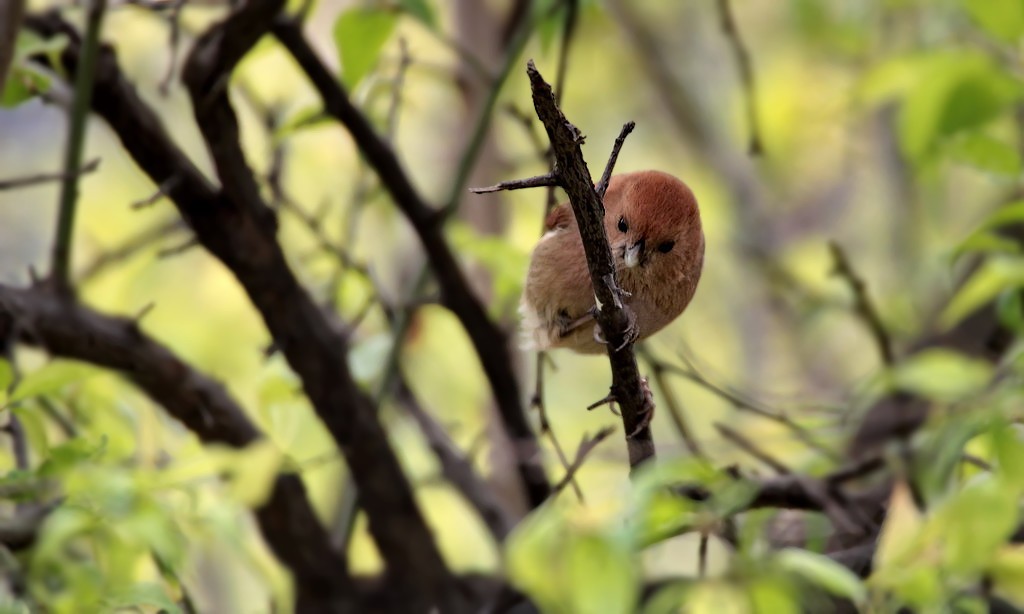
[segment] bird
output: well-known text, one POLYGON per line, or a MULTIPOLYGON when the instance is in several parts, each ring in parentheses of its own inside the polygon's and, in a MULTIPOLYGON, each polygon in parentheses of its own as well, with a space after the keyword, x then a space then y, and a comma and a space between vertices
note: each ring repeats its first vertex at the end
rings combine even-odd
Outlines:
MULTIPOLYGON (((705 242, 697 200, 690 188, 681 180, 670 174, 653 169, 612 176, 604 200, 604 225, 612 253, 618 284, 634 317, 633 326, 637 340, 645 339, 674 321, 687 307, 695 293, 703 266, 705 242)), ((582 355, 606 352, 606 344, 595 319, 597 304, 581 238, 573 211, 567 202, 553 208, 545 221, 545 232, 532 252, 520 304, 521 328, 524 349, 538 351, 565 347, 582 355)))

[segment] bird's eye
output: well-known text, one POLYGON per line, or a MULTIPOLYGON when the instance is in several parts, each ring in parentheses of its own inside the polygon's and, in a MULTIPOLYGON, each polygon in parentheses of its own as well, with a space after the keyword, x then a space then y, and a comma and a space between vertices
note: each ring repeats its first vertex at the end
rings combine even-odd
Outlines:
POLYGON ((628 225, 624 217, 620 217, 619 221, 617 226, 619 231, 624 233, 628 231, 628 225))
POLYGON ((657 248, 659 252, 663 253, 667 253, 671 251, 675 245, 675 241, 666 241, 659 244, 657 248))

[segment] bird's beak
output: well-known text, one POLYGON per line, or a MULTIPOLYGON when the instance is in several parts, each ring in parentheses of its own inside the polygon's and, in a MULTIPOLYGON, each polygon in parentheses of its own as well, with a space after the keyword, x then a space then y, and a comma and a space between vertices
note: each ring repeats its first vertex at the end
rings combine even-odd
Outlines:
POLYGON ((624 254, 624 260, 626 267, 631 268, 635 267, 640 264, 643 256, 645 240, 641 239, 635 243, 626 247, 624 254))

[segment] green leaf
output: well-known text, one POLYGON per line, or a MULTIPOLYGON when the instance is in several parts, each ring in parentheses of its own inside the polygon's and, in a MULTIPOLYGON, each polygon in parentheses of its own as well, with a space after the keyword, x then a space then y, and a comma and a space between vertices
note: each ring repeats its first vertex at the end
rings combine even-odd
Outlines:
POLYGON ((990 301, 1005 290, 1018 288, 1024 285, 1024 259, 1006 256, 988 258, 959 289, 940 317, 939 322, 944 329, 949 329, 990 301))
POLYGON ((564 553, 568 584, 568 589, 573 612, 599 612, 628 614, 635 611, 637 598, 637 572, 632 560, 632 553, 628 545, 607 535, 593 533, 577 535, 569 542, 564 553))
POLYGON ((1024 608, 1024 545, 1015 544, 1002 547, 995 556, 989 568, 988 575, 993 584, 993 592, 1009 601, 1019 608, 1024 608))
POLYGON ((954 249, 952 256, 954 261, 965 253, 1019 254, 1021 249, 1019 242, 1004 236, 985 230, 980 230, 971 234, 954 249))
POLYGON ((933 530, 942 536, 946 568, 959 573, 974 573, 983 570, 991 561, 999 549, 1016 528, 1018 518, 1017 495, 1010 489, 1004 488, 1000 482, 991 476, 985 476, 984 480, 971 483, 942 505, 936 512, 933 530))
POLYGON ((1020 0, 963 0, 964 7, 975 22, 993 36, 1003 41, 1012 42, 1019 38, 1024 31, 1024 2, 1020 0))
POLYGON ((956 470, 961 464, 965 446, 973 438, 987 429, 989 425, 986 417, 972 414, 967 414, 945 421, 937 431, 929 432, 920 453, 915 456, 914 463, 915 473, 919 487, 926 502, 931 502, 937 500, 946 494, 954 480, 956 470))
POLYGON ((638 593, 638 575, 630 542, 622 535, 616 535, 599 526, 579 524, 579 519, 569 520, 559 508, 546 507, 534 512, 521 523, 509 538, 506 550, 506 563, 510 580, 533 598, 543 611, 621 613, 635 612, 638 593))
POLYGON ((0 406, 6 405, 7 401, 8 391, 14 379, 14 371, 9 361, 0 357, 0 406))
POLYGON ((399 4, 402 9, 432 30, 436 29, 437 25, 436 16, 433 9, 426 0, 399 0, 399 4))
POLYGON ((899 117, 898 130, 904 152, 913 159, 921 159, 931 152, 936 144, 947 137, 962 131, 980 126, 997 116, 1012 102, 1020 97, 1021 87, 983 55, 958 51, 930 54, 917 64, 916 82, 906 93, 899 117))
POLYGON ((66 386, 83 380, 96 371, 84 364, 65 361, 53 361, 24 377, 15 389, 11 397, 10 402, 14 403, 25 399, 54 394, 60 391, 66 386))
POLYGON ((977 132, 970 132, 961 135, 951 141, 947 147, 947 152, 953 160, 973 166, 981 170, 1008 175, 1015 175, 1021 172, 1021 159, 1015 147, 1007 143, 977 132))
POLYGON ((833 595, 846 598, 858 603, 866 602, 867 592, 861 580, 850 570, 826 556, 794 548, 788 548, 780 551, 774 559, 782 568, 822 588, 833 595))
POLYGON ((160 585, 151 583, 140 583, 116 591, 103 600, 103 606, 109 611, 119 611, 128 609, 137 610, 141 606, 153 606, 169 614, 180 614, 182 610, 170 597, 160 585))
POLYGON ((986 361, 966 356, 953 351, 941 348, 934 348, 915 353, 891 372, 893 385, 900 390, 912 392, 925 397, 942 401, 957 401, 976 393, 988 384, 993 374, 993 366, 986 361))
POLYGON ((357 7, 343 12, 335 22, 333 34, 339 52, 342 69, 342 79, 347 87, 354 88, 371 70, 377 62, 382 48, 389 38, 396 24, 397 18, 395 12, 357 7))
POLYGON ((1024 223, 1024 201, 1013 201, 1002 206, 995 210, 982 224, 982 229, 988 229, 999 228, 1007 225, 1014 224, 1024 223))
POLYGON ((995 426, 989 432, 997 464, 998 475, 1001 480, 1019 493, 1024 489, 1024 443, 1021 439, 1016 428, 1012 425, 1003 423, 995 426))
POLYGON ((49 79, 44 75, 31 68, 17 64, 11 66, 10 72, 5 83, 0 101, 0 108, 13 108, 49 89, 50 83, 49 79))
POLYGON ((886 517, 879 536, 874 558, 873 569, 877 572, 882 572, 903 567, 906 563, 915 558, 920 542, 919 536, 923 525, 921 514, 913 500, 909 487, 906 482, 900 481, 893 486, 886 517))

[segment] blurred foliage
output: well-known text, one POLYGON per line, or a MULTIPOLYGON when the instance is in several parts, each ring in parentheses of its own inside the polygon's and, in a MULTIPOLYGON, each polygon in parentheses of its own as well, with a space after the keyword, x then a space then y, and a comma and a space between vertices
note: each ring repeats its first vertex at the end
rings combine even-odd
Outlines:
MULTIPOLYGON (((739 27, 752 54, 767 156, 749 164, 764 181, 767 209, 754 212, 730 196, 735 186, 677 123, 615 13, 603 2, 583 2, 566 78, 564 109, 587 136, 591 169, 598 169, 622 119, 639 120, 618 169, 675 168, 701 197, 709 248, 702 288, 685 316, 649 344, 655 354, 700 367, 701 380, 791 415, 838 451, 860 411, 891 390, 911 392, 930 400, 933 418, 912 442, 912 463, 894 449, 886 457, 897 476, 870 577, 861 579, 823 554, 823 524, 809 517, 806 548, 772 549, 768 539, 771 509, 741 514, 736 548, 715 537, 752 500, 754 484, 726 476, 720 467, 752 461, 713 433, 713 422, 731 419, 794 470, 821 475, 836 465, 777 424, 739 417, 733 403, 693 379, 674 379, 667 393, 678 395, 714 462, 689 458, 662 410, 654 422, 661 461, 630 482, 619 442, 604 444, 577 474, 587 505, 562 495, 521 522, 503 552, 493 545, 472 510, 438 479, 438 465, 410 422, 389 403, 383 415, 424 510, 453 569, 503 573, 547 612, 635 612, 648 588, 642 612, 716 613, 827 611, 833 598, 847 598, 865 611, 984 612, 979 586, 1024 610, 1024 546, 1007 542, 1020 525, 1024 475, 1021 347, 1016 341, 996 365, 949 349, 931 348, 882 367, 841 280, 830 278, 826 238, 846 244, 898 346, 906 350, 920 337, 952 329, 990 302, 1010 332, 1024 329, 1024 254, 1004 230, 1023 222, 1020 52, 1024 13, 1022 0, 792 0, 774 3, 733 2, 739 27), (701 486, 713 495, 704 503, 671 496, 666 487, 681 482, 701 486), (706 574, 698 573, 696 534, 708 536, 706 574)), ((170 232, 87 281, 80 291, 89 305, 127 314, 155 301, 144 327, 198 367, 225 381, 269 438, 244 452, 205 447, 128 384, 100 370, 19 350, 16 365, 0 360, 0 406, 24 425, 30 464, 19 468, 11 450, 0 455, 5 513, 31 501, 54 503, 32 548, 15 554, 0 549, 0 575, 26 583, 4 585, 1 611, 183 611, 186 596, 205 612, 289 611, 289 580, 258 537, 250 516, 280 467, 301 471, 324 523, 332 526, 345 467, 282 360, 261 355, 269 339, 233 279, 198 249, 167 258, 157 254, 186 240, 183 232, 170 232)), ((374 391, 394 339, 385 314, 372 304, 376 292, 400 302, 421 259, 412 234, 342 131, 323 118, 311 89, 275 43, 263 40, 233 76, 246 151, 261 175, 271 169, 274 147, 284 147, 283 180, 293 198, 316 215, 317 228, 281 210, 281 239, 302 279, 346 321, 365 314, 352 338, 351 366, 359 383, 374 391), (323 238, 369 269, 339 265, 323 238)), ((438 201, 456 172, 462 109, 449 30, 454 5, 431 0, 323 2, 316 6, 308 30, 332 56, 355 100, 383 131, 393 103, 399 36, 408 42, 413 61, 399 94, 401 123, 391 139, 418 187, 438 201)), ((450 313, 432 304, 417 311, 401 360, 411 387, 464 449, 476 450, 488 420, 488 391, 466 336, 450 313)), ((709 0, 697 3, 636 2, 678 64, 676 78, 742 151, 742 93, 709 0)), ((5 176, 48 169, 60 159, 60 111, 39 102, 54 80, 27 60, 34 53, 60 53, 61 40, 42 42, 24 34, 0 102, 0 164, 5 176)), ((89 153, 103 157, 103 172, 83 179, 76 261, 88 264, 167 213, 167 203, 133 213, 126 205, 153 192, 98 121, 91 126, 89 153)), ((509 221, 502 235, 485 235, 461 219, 448 225, 448 236, 468 270, 478 271, 491 316, 512 327, 522 278, 543 217, 543 197, 534 192, 504 195, 509 221)), ((168 58, 166 22, 145 10, 125 5, 110 13, 105 34, 144 96, 195 160, 206 160, 183 93, 156 94, 168 58)), ((0 279, 22 280, 26 266, 46 260, 52 187, 0 194, 0 279)), ((546 394, 555 432, 567 442, 616 419, 582 410, 608 383, 602 359, 556 355, 546 394)), ((527 125, 500 111, 491 130, 502 151, 501 175, 524 176, 544 170, 527 125)), ((535 31, 525 54, 554 73, 564 16, 547 0, 534 3, 535 31)), ((375 571, 381 564, 361 520, 349 550, 355 572, 375 571)), ((185 44, 221 12, 198 6, 183 11, 185 44)), ((501 92, 501 104, 530 109, 524 78, 515 71, 501 92)), ((473 457, 482 472, 496 475, 502 467, 484 452, 473 457)), ((548 449, 550 475, 562 473, 548 449)))

